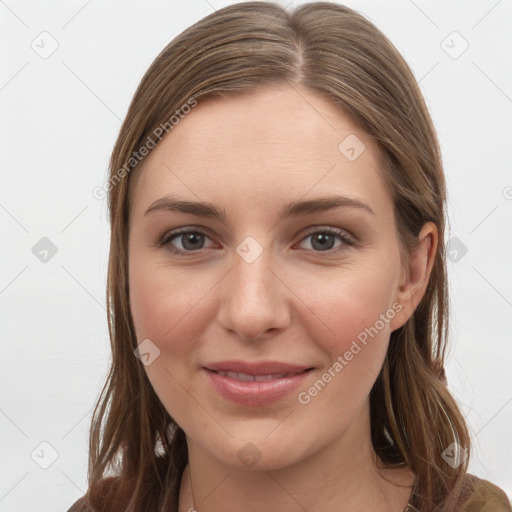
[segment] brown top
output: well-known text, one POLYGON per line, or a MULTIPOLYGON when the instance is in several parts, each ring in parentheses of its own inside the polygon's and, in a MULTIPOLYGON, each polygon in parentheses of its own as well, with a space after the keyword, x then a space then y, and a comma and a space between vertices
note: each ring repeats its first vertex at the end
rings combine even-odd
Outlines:
MULTIPOLYGON (((503 490, 497 486, 486 480, 477 477, 471 474, 466 474, 463 486, 460 495, 459 506, 455 512, 512 512, 512 508, 511 503, 503 490)), ((67 512, 95 512, 90 509, 85 502, 85 497, 82 497, 75 502, 67 512)), ((414 512, 416 509, 410 506, 403 512, 414 512)))
POLYGON ((464 483, 460 499, 462 503, 460 508, 460 512, 507 512, 512 511, 511 503, 503 490, 486 480, 480 479, 473 475, 467 474, 464 483))
MULTIPOLYGON (((458 508, 453 512, 512 512, 512 504, 503 490, 489 481, 479 478, 474 475, 467 473, 464 478, 458 501, 458 508)), ((418 510, 413 506, 408 506, 403 512, 415 512, 418 510)))

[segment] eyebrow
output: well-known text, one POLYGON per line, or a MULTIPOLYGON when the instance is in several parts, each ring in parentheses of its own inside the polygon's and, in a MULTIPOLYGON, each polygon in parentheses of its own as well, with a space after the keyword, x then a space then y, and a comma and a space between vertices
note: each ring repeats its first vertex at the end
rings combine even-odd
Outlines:
MULTIPOLYGON (((284 207, 279 214, 278 221, 291 217, 297 217, 313 213, 326 211, 337 208, 354 208, 362 210, 374 216, 375 214, 371 207, 361 200, 355 197, 343 196, 338 195, 334 196, 323 197, 302 201, 293 201, 284 207)), ((216 218, 225 223, 226 217, 225 209, 218 209, 215 205, 205 202, 199 202, 184 200, 172 195, 167 195, 153 202, 146 211, 144 215, 145 216, 153 212, 164 210, 192 214, 205 217, 216 218)))

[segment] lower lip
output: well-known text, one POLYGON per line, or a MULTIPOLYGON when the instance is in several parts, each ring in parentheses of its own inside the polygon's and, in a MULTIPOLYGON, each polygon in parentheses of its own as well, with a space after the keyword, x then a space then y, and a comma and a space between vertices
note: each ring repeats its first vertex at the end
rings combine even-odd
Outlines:
POLYGON ((283 398, 301 385, 304 380, 309 374, 311 370, 307 370, 302 372, 285 377, 261 382, 253 381, 242 381, 229 377, 221 375, 208 369, 204 369, 211 383, 218 393, 225 398, 237 404, 247 406, 263 406, 277 401, 283 398))

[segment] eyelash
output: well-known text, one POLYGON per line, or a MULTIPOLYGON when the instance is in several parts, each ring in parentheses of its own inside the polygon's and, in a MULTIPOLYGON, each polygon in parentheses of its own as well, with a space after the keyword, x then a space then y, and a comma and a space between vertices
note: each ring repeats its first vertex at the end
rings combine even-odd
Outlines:
MULTIPOLYGON (((157 241, 156 246, 159 248, 163 248, 176 255, 185 257, 199 253, 201 249, 193 251, 183 251, 171 245, 172 241, 181 235, 193 233, 203 235, 208 238, 210 238, 207 234, 199 230, 184 228, 170 233, 166 233, 157 241)), ((302 238, 300 242, 313 235, 319 233, 337 236, 343 243, 343 245, 335 249, 331 249, 324 251, 318 251, 312 250, 312 252, 320 254, 331 254, 347 250, 349 248, 355 246, 355 241, 350 237, 346 235, 344 231, 333 228, 324 228, 320 229, 317 229, 308 233, 302 238)))

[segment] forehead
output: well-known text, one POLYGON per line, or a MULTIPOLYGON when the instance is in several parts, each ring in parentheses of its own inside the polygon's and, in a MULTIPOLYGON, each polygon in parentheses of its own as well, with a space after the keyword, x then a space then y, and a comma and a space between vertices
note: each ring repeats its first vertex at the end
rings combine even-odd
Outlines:
POLYGON ((143 162, 135 187, 131 214, 140 218, 151 203, 169 192, 191 200, 207 200, 229 210, 229 204, 239 207, 273 208, 289 200, 335 192, 364 198, 374 210, 388 211, 391 206, 391 196, 380 175, 380 154, 375 142, 333 103, 319 94, 303 88, 279 87, 233 97, 199 99, 197 104, 162 140, 143 162))

